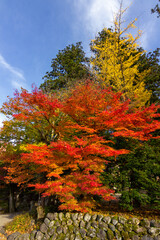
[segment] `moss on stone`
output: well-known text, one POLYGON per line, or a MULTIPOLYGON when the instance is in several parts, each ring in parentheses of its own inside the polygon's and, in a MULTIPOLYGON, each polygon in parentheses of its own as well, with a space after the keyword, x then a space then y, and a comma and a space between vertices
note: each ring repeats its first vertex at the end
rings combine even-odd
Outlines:
POLYGON ((111 229, 108 229, 107 232, 107 236, 109 240, 110 240, 114 239, 114 235, 111 229))
POLYGON ((128 223, 125 223, 124 226, 124 230, 127 232, 131 232, 132 230, 132 224, 128 223))
POLYGON ((137 232, 138 226, 139 225, 133 224, 132 226, 132 230, 135 232, 137 232))
POLYGON ((112 219, 113 221, 113 219, 118 220, 119 218, 119 217, 115 215, 112 219))
POLYGON ((128 232, 122 231, 121 234, 124 240, 128 240, 129 238, 128 232))
POLYGON ((66 234, 62 233, 58 235, 57 240, 64 240, 65 239, 65 235, 66 234))
POLYGON ((56 223, 53 225, 57 226, 60 226, 61 224, 62 223, 58 220, 54 222, 56 223))
POLYGON ((69 225, 68 228, 70 232, 73 232, 74 228, 74 226, 73 225, 69 225))
POLYGON ((142 219, 140 222, 140 226, 145 227, 150 227, 150 221, 147 219, 142 219))
POLYGON ((121 234, 116 228, 115 233, 116 239, 119 239, 121 236, 121 234))
POLYGON ((130 231, 132 232, 128 232, 130 233, 128 234, 131 239, 132 239, 133 236, 137 235, 134 231, 130 231))
POLYGON ((121 223, 117 223, 116 227, 119 231, 123 231, 123 225, 121 223))

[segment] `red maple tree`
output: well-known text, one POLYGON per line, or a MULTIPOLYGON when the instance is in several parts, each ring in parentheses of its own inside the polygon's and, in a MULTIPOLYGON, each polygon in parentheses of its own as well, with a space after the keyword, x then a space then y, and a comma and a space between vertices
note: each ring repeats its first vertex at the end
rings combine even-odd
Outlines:
POLYGON ((87 83, 78 85, 61 101, 55 98, 44 95, 39 89, 34 89, 32 93, 28 93, 23 89, 21 93, 17 93, 14 99, 10 99, 10 103, 3 105, 8 109, 13 112, 13 117, 28 124, 31 122, 35 124, 37 128, 45 127, 48 131, 53 130, 57 137, 52 139, 50 143, 46 144, 45 143, 39 146, 31 144, 25 147, 26 152, 21 155, 20 161, 15 161, 20 171, 16 173, 18 177, 13 178, 11 173, 10 178, 14 183, 16 178, 17 183, 22 184, 26 181, 29 186, 34 188, 45 196, 57 195, 61 203, 60 210, 65 210, 88 211, 95 206, 94 196, 97 195, 106 200, 111 200, 113 191, 102 184, 100 176, 104 170, 107 163, 107 157, 112 156, 116 157, 121 154, 126 154, 129 152, 124 149, 118 150, 114 148, 113 138, 119 136, 130 138, 135 138, 142 141, 147 140, 153 137, 151 133, 160 127, 160 122, 154 119, 160 115, 156 113, 159 106, 153 105, 149 107, 141 109, 133 109, 129 103, 129 101, 125 102, 121 102, 121 94, 113 92, 111 89, 103 89, 97 84, 88 81, 87 83), (35 178, 36 174, 43 175, 43 178, 35 178), (40 123, 45 119, 46 125, 40 123))

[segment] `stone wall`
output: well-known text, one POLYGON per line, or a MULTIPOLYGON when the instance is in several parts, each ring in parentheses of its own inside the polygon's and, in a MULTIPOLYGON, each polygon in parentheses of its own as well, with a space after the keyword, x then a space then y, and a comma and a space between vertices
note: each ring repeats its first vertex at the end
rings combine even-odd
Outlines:
POLYGON ((8 240, 79 240, 83 239, 86 240, 90 239, 95 240, 101 239, 102 240, 108 239, 110 240, 114 239, 123 240, 130 240, 128 239, 136 240, 140 239, 145 240, 160 240, 160 222, 156 222, 154 219, 150 221, 146 219, 140 220, 136 218, 128 219, 121 217, 114 217, 99 215, 94 214, 94 215, 78 213, 61 213, 48 213, 45 218, 44 221, 40 227, 40 230, 35 230, 30 234, 25 234, 15 233, 7 237, 8 240))

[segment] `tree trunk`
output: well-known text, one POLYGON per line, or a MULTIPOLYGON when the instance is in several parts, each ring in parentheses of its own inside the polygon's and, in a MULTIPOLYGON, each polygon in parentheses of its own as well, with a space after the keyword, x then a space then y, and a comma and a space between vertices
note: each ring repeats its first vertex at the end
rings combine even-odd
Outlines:
POLYGON ((10 184, 9 187, 9 213, 11 213, 15 212, 15 208, 14 193, 14 188, 13 184, 10 184))

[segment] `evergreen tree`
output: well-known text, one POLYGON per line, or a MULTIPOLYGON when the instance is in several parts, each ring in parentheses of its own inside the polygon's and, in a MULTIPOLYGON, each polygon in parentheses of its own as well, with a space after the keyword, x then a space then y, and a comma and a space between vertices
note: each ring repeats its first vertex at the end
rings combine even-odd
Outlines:
POLYGON ((89 68, 88 66, 89 60, 86 56, 85 58, 85 53, 83 50, 82 44, 83 43, 79 42, 78 43, 67 46, 63 50, 59 50, 59 51, 56 57, 52 59, 51 71, 46 73, 44 77, 44 82, 40 87, 43 91, 48 92, 61 89, 61 88, 65 88, 68 84, 72 84, 72 82, 89 77, 89 68))
MULTIPOLYGON (((150 72, 146 76, 144 79, 145 84, 146 88, 148 91, 152 91, 151 100, 150 98, 150 103, 159 103, 160 101, 160 67, 159 63, 160 59, 159 60, 160 54, 160 48, 157 48, 155 51, 147 53, 144 52, 140 57, 138 61, 139 68, 139 72, 142 72, 148 69, 150 69, 150 72)), ((143 51, 143 49, 139 49, 139 51, 143 51)))
POLYGON ((125 209, 132 210, 138 207, 146 207, 149 209, 156 209, 160 210, 160 178, 159 180, 160 172, 160 151, 159 147, 160 141, 153 139, 145 143, 140 143, 136 141, 127 141, 122 138, 117 138, 116 143, 117 148, 121 148, 125 145, 127 149, 132 151, 127 155, 123 156, 119 156, 116 161, 110 161, 107 166, 106 171, 102 176, 104 183, 108 186, 115 189, 117 192, 122 194, 120 200, 120 206, 125 209))

